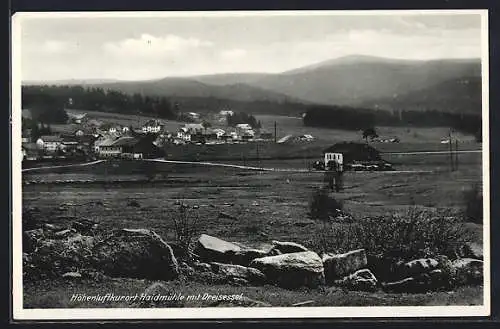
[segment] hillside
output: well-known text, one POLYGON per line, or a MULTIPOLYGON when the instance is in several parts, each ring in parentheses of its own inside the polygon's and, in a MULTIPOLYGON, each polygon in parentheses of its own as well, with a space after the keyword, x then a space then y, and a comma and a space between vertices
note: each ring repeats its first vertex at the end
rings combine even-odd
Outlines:
POLYGON ((479 60, 444 60, 422 61, 391 60, 356 56, 320 63, 275 75, 267 76, 255 82, 260 87, 315 103, 343 105, 359 105, 371 100, 385 98, 409 93, 416 90, 421 90, 446 81, 468 77, 480 77, 481 68, 479 60))
POLYGON ((168 97, 175 97, 188 98, 192 97, 199 98, 211 98, 224 99, 236 101, 267 101, 281 103, 287 101, 301 102, 296 98, 279 93, 263 89, 257 86, 252 86, 241 83, 236 83, 222 86, 205 84, 195 80, 187 78, 164 78, 164 79, 144 81, 133 81, 105 83, 94 84, 98 87, 129 93, 141 93, 147 95, 158 95, 168 97))
POLYGON ((455 79, 448 80, 426 88, 409 92, 408 93, 391 97, 368 101, 361 104, 365 107, 393 110, 403 109, 416 111, 423 110, 445 109, 449 112, 460 113, 481 113, 482 105, 482 82, 480 77, 464 77, 455 79))

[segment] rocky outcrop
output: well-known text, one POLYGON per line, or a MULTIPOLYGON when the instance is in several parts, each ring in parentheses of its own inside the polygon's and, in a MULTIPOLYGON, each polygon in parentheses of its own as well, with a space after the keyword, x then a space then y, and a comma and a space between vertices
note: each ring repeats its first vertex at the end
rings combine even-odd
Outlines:
POLYGON ((241 249, 243 250, 233 251, 231 250, 225 253, 227 259, 230 263, 244 266, 248 266, 254 259, 263 257, 268 256, 268 252, 263 250, 255 249, 241 249))
POLYGON ((268 282, 286 288, 294 288, 302 286, 316 287, 325 283, 323 264, 320 257, 314 252, 310 251, 290 253, 274 256, 269 256, 256 259, 251 262, 250 266, 259 269, 266 277, 268 282))
POLYGON ((159 236, 153 231, 145 229, 124 229, 114 231, 112 234, 94 246, 93 251, 93 260, 96 266, 106 274, 115 277, 127 277, 169 280, 177 278, 179 274, 179 269, 177 261, 170 246, 159 236))
POLYGON ((194 250, 194 254, 198 256, 201 261, 208 262, 221 262, 225 263, 231 260, 231 255, 241 250, 241 248, 237 245, 203 233, 200 237, 194 250))
POLYGON ((366 254, 364 249, 358 249, 342 254, 324 254, 322 260, 325 271, 325 276, 327 284, 331 284, 335 282, 334 281, 349 275, 355 272, 360 269, 363 269, 367 267, 367 259, 366 254))

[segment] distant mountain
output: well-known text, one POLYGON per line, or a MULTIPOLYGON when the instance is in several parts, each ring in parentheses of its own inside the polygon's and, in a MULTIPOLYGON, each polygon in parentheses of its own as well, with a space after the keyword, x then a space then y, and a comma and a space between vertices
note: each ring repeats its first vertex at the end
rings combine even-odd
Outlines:
POLYGON ((194 80, 207 84, 212 85, 217 85, 221 86, 225 85, 242 84, 250 84, 255 83, 260 80, 273 75, 269 73, 226 73, 222 74, 217 74, 196 76, 188 77, 194 80))
POLYGON ((263 89, 256 86, 252 86, 242 83, 238 83, 223 85, 210 85, 188 78, 164 78, 164 79, 144 81, 135 81, 103 83, 96 84, 88 83, 86 84, 98 87, 130 93, 140 93, 148 95, 157 95, 169 97, 179 97, 186 98, 190 97, 199 98, 211 98, 224 99, 249 102, 254 101, 267 101, 280 103, 287 102, 303 102, 292 96, 285 95, 280 93, 263 89))
POLYGON ((419 111, 428 110, 435 110, 454 113, 481 113, 482 107, 482 82, 480 77, 463 77, 445 81, 429 87, 418 90, 408 92, 408 93, 391 97, 368 101, 361 104, 365 107, 392 110, 402 109, 419 111))
POLYGON ((335 105, 348 105, 355 106, 366 103, 368 101, 405 94, 410 92, 427 88, 445 81, 467 77, 481 77, 481 65, 479 60, 442 60, 420 61, 381 59, 376 57, 360 56, 349 56, 344 58, 336 59, 285 72, 281 74, 267 76, 249 84, 315 103, 335 105))

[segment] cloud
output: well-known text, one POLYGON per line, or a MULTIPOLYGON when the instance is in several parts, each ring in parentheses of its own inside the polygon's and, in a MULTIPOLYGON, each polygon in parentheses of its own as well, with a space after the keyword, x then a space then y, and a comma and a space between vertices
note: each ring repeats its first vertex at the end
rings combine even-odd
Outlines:
POLYGON ((76 51, 79 45, 80 44, 72 42, 57 40, 47 40, 42 43, 31 48, 37 48, 32 50, 39 51, 46 54, 60 54, 71 53, 76 51))
POLYGON ((222 59, 227 60, 234 60, 239 59, 247 55, 247 51, 243 49, 239 48, 233 48, 235 49, 230 49, 223 51, 222 51, 220 55, 222 59))
POLYGON ((132 56, 146 58, 163 58, 167 56, 178 56, 184 54, 188 51, 193 50, 198 50, 202 48, 208 48, 213 46, 213 42, 201 40, 196 38, 184 38, 174 35, 169 35, 158 37, 148 34, 143 34, 137 38, 130 38, 115 42, 106 42, 103 46, 104 52, 114 56, 121 57, 132 56))

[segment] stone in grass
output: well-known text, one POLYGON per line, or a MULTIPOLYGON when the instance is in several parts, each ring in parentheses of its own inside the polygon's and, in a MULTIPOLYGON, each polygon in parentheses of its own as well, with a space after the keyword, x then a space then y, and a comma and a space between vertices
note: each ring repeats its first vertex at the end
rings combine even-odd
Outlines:
POLYGON ((402 265, 399 270, 401 277, 408 277, 415 276, 419 275, 423 273, 427 273, 433 270, 438 268, 439 263, 436 259, 430 258, 422 258, 420 259, 413 260, 402 265))
POLYGON ((269 256, 291 253, 308 251, 308 249, 302 245, 297 243, 291 242, 285 242, 273 240, 272 243, 273 247, 271 249, 268 253, 269 256))
POLYGON ((228 242, 223 240, 206 234, 202 234, 198 240, 195 248, 193 252, 198 256, 201 261, 208 262, 221 262, 225 263, 230 261, 231 256, 230 254, 241 250, 242 248, 234 243, 228 242))
POLYGON ((350 275, 339 280, 335 280, 335 285, 337 285, 350 290, 361 291, 365 291, 372 292, 377 290, 378 282, 374 274, 368 269, 361 269, 350 275))
POLYGON ((456 285, 479 284, 483 284, 483 261, 481 260, 469 258, 461 258, 463 259, 458 259, 452 262, 452 265, 456 272, 456 285))
POLYGON ((325 278, 327 284, 332 284, 335 280, 340 279, 349 275, 359 270, 367 267, 367 258, 366 253, 364 249, 358 249, 346 253, 340 254, 325 254, 322 259, 325 272, 325 278))
POLYGON ((230 263, 244 266, 248 266, 254 259, 263 257, 268 256, 268 251, 261 250, 257 249, 241 249, 243 250, 236 251, 230 250, 226 252, 227 258, 230 263))
POLYGON ((260 258, 253 260, 250 266, 259 269, 266 277, 266 282, 286 288, 297 288, 303 286, 315 288, 325 283, 323 264, 320 257, 315 252, 309 251, 298 252, 260 258))
POLYGON ((67 272, 63 274, 62 277, 66 279, 78 279, 82 278, 82 277, 81 273, 77 272, 67 272))
POLYGON ((113 231, 110 235, 98 243, 93 249, 93 258, 95 262, 94 266, 106 274, 113 277, 120 277, 143 278, 163 280, 171 280, 179 277, 179 267, 176 259, 170 246, 158 235, 154 231, 146 229, 124 229, 113 231))
POLYGON ((265 276, 262 272, 255 268, 250 267, 246 267, 239 265, 227 264, 212 262, 211 267, 214 273, 224 275, 231 279, 234 278, 240 278, 245 280, 250 283, 259 284, 263 284, 266 280, 265 276))

